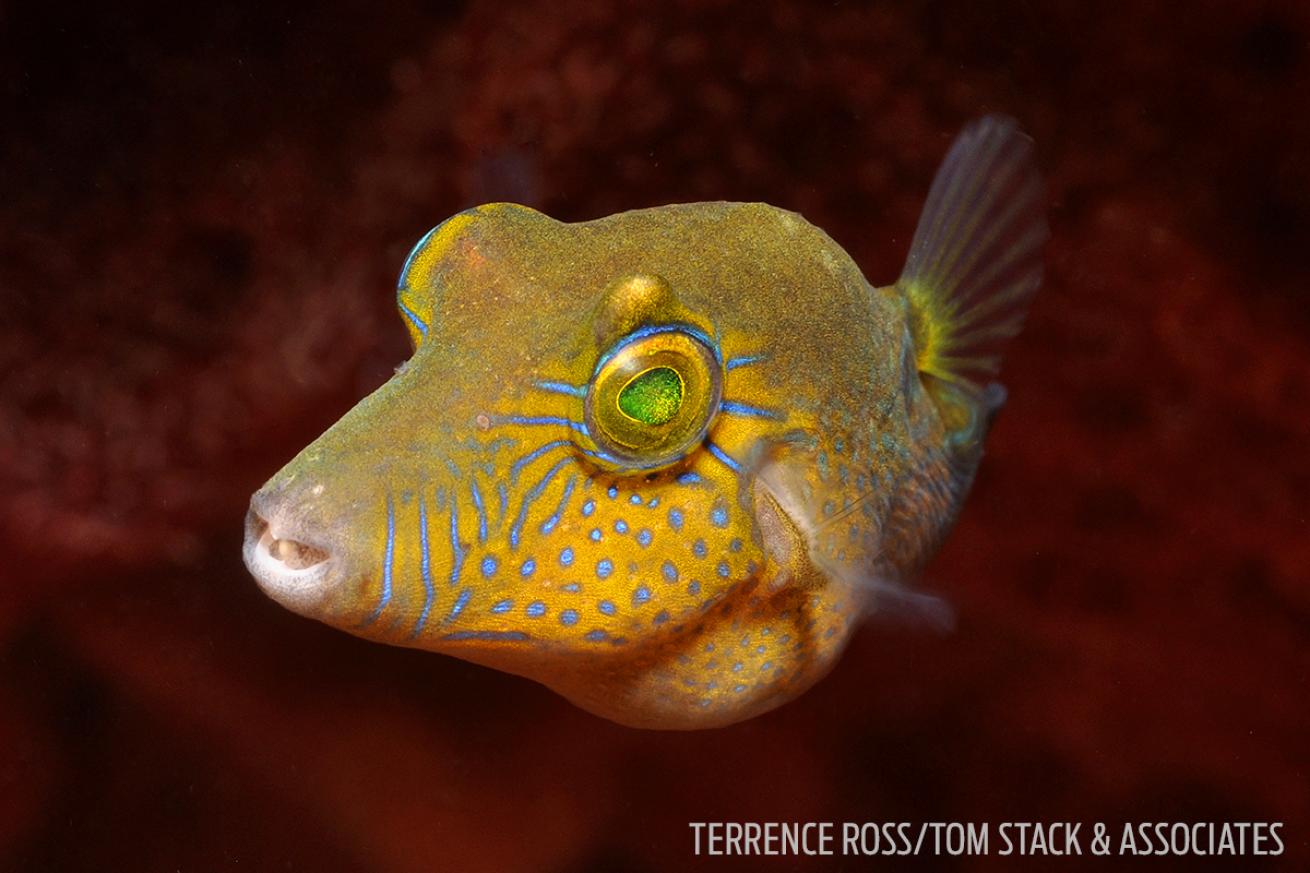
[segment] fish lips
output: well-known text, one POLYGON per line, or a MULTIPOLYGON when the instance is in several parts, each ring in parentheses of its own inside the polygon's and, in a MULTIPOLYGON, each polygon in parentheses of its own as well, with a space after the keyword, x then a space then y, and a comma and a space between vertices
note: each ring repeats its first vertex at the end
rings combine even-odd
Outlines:
POLYGON ((302 501, 265 490, 253 495, 245 520, 245 533, 242 554, 247 569, 267 595, 291 611, 313 618, 321 618, 328 610, 333 594, 341 588, 348 575, 342 550, 333 546, 339 538, 332 536, 330 527, 315 522, 302 501))

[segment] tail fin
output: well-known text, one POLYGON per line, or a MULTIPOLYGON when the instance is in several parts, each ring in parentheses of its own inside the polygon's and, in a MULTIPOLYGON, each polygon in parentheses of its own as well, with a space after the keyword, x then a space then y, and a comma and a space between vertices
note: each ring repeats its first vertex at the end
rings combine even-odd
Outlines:
POLYGON ((1019 332, 1029 303, 1042 281, 1042 247, 1049 235, 1045 217, 1044 189, 1033 159, 1032 141, 1019 131, 1013 119, 989 115, 970 125, 957 137, 933 181, 904 269, 895 286, 910 303, 910 329, 915 345, 918 371, 971 390, 998 372, 1004 342, 1019 332))

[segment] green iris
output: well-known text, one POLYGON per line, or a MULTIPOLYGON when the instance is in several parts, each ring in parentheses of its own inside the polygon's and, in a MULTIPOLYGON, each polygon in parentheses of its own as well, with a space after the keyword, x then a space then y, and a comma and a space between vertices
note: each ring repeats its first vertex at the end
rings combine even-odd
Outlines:
POLYGON ((650 425, 661 425, 673 419, 681 406, 683 395, 683 382, 681 377, 673 368, 661 366, 649 369, 637 375, 624 386, 620 392, 617 401, 620 411, 629 418, 650 425))

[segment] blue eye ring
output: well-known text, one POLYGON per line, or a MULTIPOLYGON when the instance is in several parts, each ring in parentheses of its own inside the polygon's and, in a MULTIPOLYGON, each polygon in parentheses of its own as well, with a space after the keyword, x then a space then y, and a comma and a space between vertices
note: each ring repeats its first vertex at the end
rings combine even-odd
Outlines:
POLYGON ((641 327, 618 340, 599 358, 584 399, 584 414, 588 432, 617 469, 655 469, 675 464, 702 442, 721 405, 724 364, 718 350, 701 331, 682 323, 641 327), (640 375, 658 369, 671 369, 680 380, 681 394, 676 412, 657 423, 648 423, 624 414, 619 405, 620 394, 640 375))

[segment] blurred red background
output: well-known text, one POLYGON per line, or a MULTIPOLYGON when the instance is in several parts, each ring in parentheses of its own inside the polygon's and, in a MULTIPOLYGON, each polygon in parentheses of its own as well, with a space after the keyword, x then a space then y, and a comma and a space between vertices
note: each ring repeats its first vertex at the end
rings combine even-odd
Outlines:
MULTIPOLYGON (((274 0, 251 7, 150 3, 75 11, 26 2, 0 8, 0 867, 17 870, 648 871, 691 865, 690 820, 1283 821, 1287 855, 1217 863, 1236 870, 1310 867, 1310 588, 1310 322, 1304 253, 1310 250, 1310 11, 1304 3, 1096 4, 1012 0, 884 5, 691 2, 385 3, 337 0, 311 12, 274 0), (260 594, 238 556, 247 495, 408 354, 391 289, 407 249, 441 218, 484 200, 517 199, 568 221, 677 200, 758 199, 799 211, 832 234, 879 284, 895 278, 934 168, 960 126, 987 111, 1010 112, 1035 136, 1052 195, 1048 281, 1004 368, 1010 393, 970 502, 925 583, 956 603, 960 628, 946 637, 876 621, 863 630, 833 675, 791 706, 733 728, 685 735, 631 731, 584 714, 534 684, 439 656, 372 645, 291 615, 260 594)), ((1011 865, 996 858, 917 860, 916 869, 987 870, 1011 865)), ((827 869, 835 859, 766 859, 768 869, 827 869)), ((1055 870, 1118 869, 1113 858, 1054 861, 1055 870)), ((1143 869, 1198 869, 1207 859, 1155 859, 1143 869)), ((709 869, 759 869, 766 861, 711 859, 709 869)))

